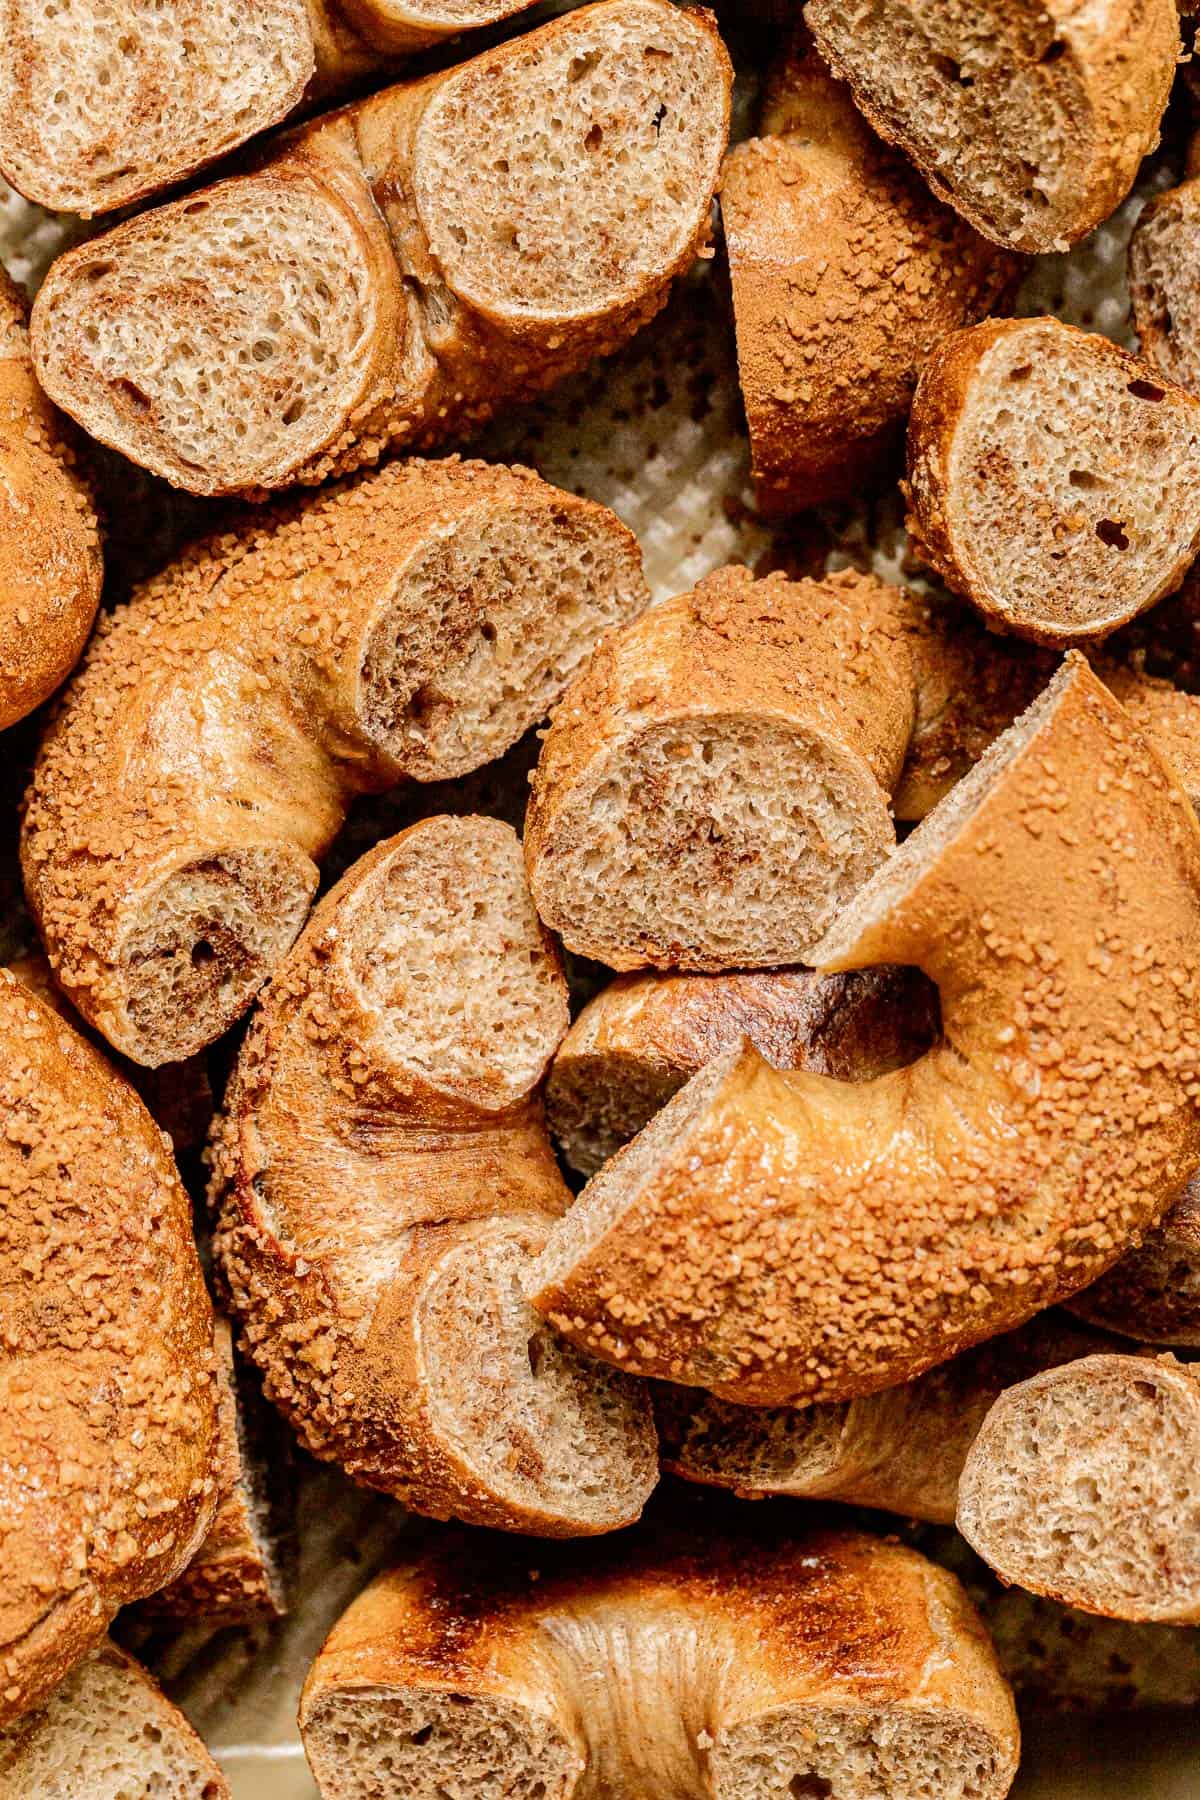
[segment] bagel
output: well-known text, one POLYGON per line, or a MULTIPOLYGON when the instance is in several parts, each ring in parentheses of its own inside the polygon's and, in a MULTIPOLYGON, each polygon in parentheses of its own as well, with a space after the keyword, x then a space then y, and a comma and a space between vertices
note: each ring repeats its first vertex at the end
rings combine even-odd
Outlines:
POLYGON ((933 189, 984 234, 1014 249, 1035 253, 1067 249, 1110 216, 1132 188, 1142 158, 1156 144, 1181 48, 1177 0, 1103 0, 1081 7, 1058 0, 965 0, 950 8, 941 0, 810 0, 803 13, 820 49, 875 129, 910 156, 933 189))
POLYGON ((1200 1349, 1200 1182, 1193 1180, 1160 1226, 1104 1276, 1068 1303, 1074 1315, 1099 1327, 1147 1343, 1200 1349))
POLYGON ((176 1624, 243 1625, 282 1618, 287 1613, 286 1574, 274 1518, 273 1489, 267 1477, 274 1473, 277 1486, 290 1461, 285 1443, 272 1444, 270 1463, 259 1453, 256 1439, 268 1436, 262 1396, 250 1386, 235 1359, 229 1322, 217 1317, 214 1335, 218 1371, 216 1472, 218 1504, 210 1529, 192 1561, 169 1585, 138 1603, 139 1618, 176 1624))
POLYGON ((756 583, 745 569, 730 567, 604 640, 555 713, 536 770, 524 837, 529 884, 541 917, 571 949, 622 971, 647 965, 714 971, 802 962, 852 894, 895 845, 887 797, 899 774, 914 719, 909 655, 895 615, 898 591, 852 571, 816 583, 775 576, 756 583))
POLYGON ((1008 1390, 996 1400, 966 1460, 960 1483, 957 1523, 964 1538, 1004 1580, 1087 1612, 1138 1622, 1196 1625, 1200 1617, 1200 1378, 1168 1356, 1100 1355, 1040 1374, 1008 1390))
POLYGON ((731 64, 709 15, 656 0, 603 0, 487 50, 465 63, 373 96, 287 136, 249 172, 132 219, 56 260, 34 304, 31 341, 44 389, 92 435, 175 485, 199 494, 249 494, 349 472, 393 449, 461 439, 511 401, 532 396, 625 342, 665 304, 672 283, 705 247, 729 129, 731 64))
POLYGON ((136 1800, 153 1795, 156 1800, 232 1800, 228 1782, 185 1717, 166 1697, 144 1669, 116 1645, 107 1642, 80 1662, 43 1704, 0 1732, 0 1800, 136 1800))
POLYGON ((58 983, 87 1020, 129 1059, 152 1067, 197 1053, 238 1018, 296 937, 317 886, 317 864, 356 793, 463 773, 499 755, 547 711, 604 628, 627 619, 649 601, 636 540, 607 510, 552 489, 528 472, 452 462, 403 464, 247 521, 184 555, 105 620, 41 745, 26 806, 22 850, 26 892, 58 983))
POLYGON ((248 1352, 263 1372, 265 1390, 315 1456, 338 1462, 355 1480, 394 1495, 418 1512, 546 1535, 584 1535, 634 1520, 657 1480, 656 1442, 647 1396, 633 1383, 557 1344, 522 1299, 521 1277, 570 1197, 549 1147, 537 1085, 568 1022, 566 986, 554 946, 537 921, 523 879, 519 840, 500 820, 444 817, 425 821, 371 851, 325 899, 263 1000, 239 1056, 214 1149, 214 1198, 221 1212, 214 1250, 248 1352))
POLYGON ((26 330, 27 303, 0 269, 0 731, 28 715, 56 689, 73 668, 85 646, 100 601, 103 567, 99 530, 90 490, 60 421, 34 379, 26 330))
POLYGON ((916 553, 1001 629, 1062 646, 1102 638, 1178 587, 1200 547, 1200 401, 1107 340, 1050 318, 990 321, 947 336, 925 365, 916 391, 908 432, 908 528, 916 553))
POLYGON ((574 1794, 715 1796, 715 1800, 753 1800, 764 1794, 899 1800, 926 1793, 942 1800, 1001 1800, 1015 1777, 1019 1736, 1012 1700, 981 1625, 954 1578, 908 1549, 860 1534, 811 1531, 791 1540, 767 1523, 753 1537, 736 1521, 717 1531, 702 1517, 682 1524, 656 1518, 638 1531, 570 1552, 544 1544, 517 1557, 479 1539, 449 1533, 370 1585, 334 1627, 304 1684, 299 1719, 306 1752, 324 1800, 364 1800, 388 1789, 422 1800, 452 1792, 460 1800, 506 1795, 563 1800, 574 1794))
POLYGON ((327 97, 385 64, 386 59, 519 13, 534 0, 208 0, 201 6, 162 5, 160 0, 127 0, 117 12, 96 0, 61 9, 28 0, 6 0, 0 11, 0 171, 21 194, 47 208, 93 216, 132 204, 188 177, 316 99, 327 97))
POLYGON ((690 1389, 661 1387, 655 1402, 665 1469, 688 1480, 754 1497, 780 1495, 845 1502, 935 1523, 954 1524, 960 1475, 968 1453, 992 1405, 1004 1390, 1038 1372, 1114 1347, 1117 1341, 1045 1314, 934 1369, 912 1383, 848 1401, 797 1408, 739 1407, 690 1389))
POLYGON ((946 333, 987 316, 1015 282, 1020 263, 988 242, 933 196, 905 158, 882 144, 866 126, 845 87, 833 79, 802 32, 772 69, 759 136, 737 147, 728 158, 720 191, 737 331, 739 370, 751 442, 757 510, 768 517, 858 496, 888 475, 898 459, 918 373, 927 357, 946 333))
POLYGON ((92 1048, 6 971, 0 970, 0 1113, 6 1124, 0 1136, 0 1318, 4 1319, 0 1385, 0 1725, 34 1706, 101 1637, 119 1608, 163 1586, 188 1564, 208 1529, 216 1507, 216 1424, 211 1312, 192 1236, 191 1208, 161 1134, 129 1087, 92 1048))
POLYGON ((747 1037, 776 1068, 813 1070, 841 1080, 870 1080, 913 1061, 938 1035, 936 990, 914 970, 887 969, 830 976, 799 969, 723 975, 629 975, 619 977, 584 1007, 554 1056, 545 1096, 551 1130, 569 1166, 587 1175, 595 1173, 704 1065, 747 1037))
POLYGON ((1149 200, 1140 214, 1129 243, 1129 277, 1133 316, 1142 357, 1164 378, 1195 393, 1200 393, 1200 333, 1197 329, 1196 299, 1200 253, 1200 173, 1193 170, 1182 184, 1149 200))
POLYGON ((710 1063, 585 1189, 529 1273, 535 1307, 573 1344, 632 1373, 708 1389, 726 1400, 757 1405, 848 1399, 905 1381, 1088 1285, 1160 1219, 1200 1161, 1200 1035, 1192 996, 1200 965, 1200 829, 1182 791, 1120 706, 1075 654, 1034 704, 866 885, 813 955, 825 972, 898 963, 918 966, 939 985, 945 1040, 909 1068, 868 1084, 837 1084, 818 1074, 774 1072, 751 1046, 710 1063))

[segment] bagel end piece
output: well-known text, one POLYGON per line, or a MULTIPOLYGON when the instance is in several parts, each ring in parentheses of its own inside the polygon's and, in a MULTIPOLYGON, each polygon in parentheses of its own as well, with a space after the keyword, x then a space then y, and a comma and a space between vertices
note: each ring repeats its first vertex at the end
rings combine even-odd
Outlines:
POLYGON ((957 1526, 972 1548, 1006 1581, 1087 1612, 1130 1621, 1190 1625, 1200 1624, 1200 1378, 1171 1356, 1099 1355, 1034 1377, 1002 1394, 989 1413, 963 1468, 957 1526))
POLYGON ((31 336, 41 385, 96 438, 195 494, 253 493, 348 472, 400 446, 410 449, 468 435, 508 402, 533 395, 627 341, 659 308, 710 237, 712 202, 728 137, 732 67, 709 15, 656 0, 603 0, 437 74, 384 91, 289 135, 250 172, 134 218, 56 261, 35 303, 31 336))
POLYGON ((244 1011, 300 931, 317 883, 317 864, 356 793, 463 774, 497 757, 548 712, 603 630, 626 621, 649 601, 636 538, 606 510, 550 487, 527 471, 453 462, 402 464, 259 516, 183 555, 105 620, 41 745, 25 815, 22 854, 27 894, 57 980, 79 1010, 124 1055, 151 1067, 191 1055, 219 1037, 244 1011))
POLYGON ((570 1198, 550 1151, 537 1086, 568 1021, 566 986, 554 945, 538 921, 525 886, 517 834, 496 819, 436 817, 373 850, 329 893, 272 984, 242 1047, 214 1152, 214 1196, 222 1206, 215 1252, 249 1353, 263 1371, 266 1389, 311 1452, 423 1513, 547 1535, 585 1535, 634 1520, 657 1479, 656 1445, 648 1398, 637 1385, 559 1344, 529 1307, 521 1287, 530 1260, 570 1198))
POLYGON ((0 1314, 5 1320, 0 1386, 0 1725, 36 1703, 103 1634, 118 1608, 162 1587, 187 1565, 207 1531, 215 1509, 216 1411, 211 1312, 193 1240, 191 1208, 162 1135, 124 1080, 92 1048, 6 971, 0 971, 0 1110, 6 1125, 0 1140, 0 1314))
POLYGON ((1200 175, 1194 174, 1177 187, 1151 199, 1140 214, 1129 244, 1129 276, 1134 320, 1142 356, 1162 377, 1195 393, 1200 393, 1200 326, 1196 302, 1200 276, 1200 175))
POLYGON ((0 1800, 128 1800, 153 1795, 158 1800, 230 1800, 231 1792, 225 1777, 181 1711, 172 1704, 144 1668, 114 1644, 106 1641, 78 1664, 43 1702, 0 1732, 0 1800))
POLYGON ((275 1529, 275 1486, 290 1464, 281 1431, 268 1461, 261 1444, 272 1435, 262 1398, 236 1363, 229 1321, 217 1318, 214 1335, 218 1371, 217 1416, 218 1441, 217 1464, 218 1508, 207 1535, 189 1566, 167 1586, 138 1605, 140 1617, 180 1624, 245 1625, 282 1618, 287 1612, 285 1572, 275 1529))
POLYGON ((831 976, 797 969, 721 975, 664 975, 645 973, 619 977, 583 1009, 555 1055, 547 1086, 547 1111, 552 1132, 571 1168, 593 1175, 706 1063, 747 1037, 776 1068, 808 1068, 845 1080, 871 1080, 911 1062, 933 1042, 938 1030, 936 991, 915 969, 886 969, 831 976))
POLYGON ((1005 1389, 1035 1373, 1116 1346, 1116 1340, 1044 1314, 1017 1330, 985 1343, 905 1385, 847 1401, 796 1408, 739 1407, 694 1390, 661 1386, 654 1398, 665 1469, 692 1482, 732 1490, 745 1497, 780 1495, 866 1506, 937 1524, 954 1524, 959 1480, 968 1452, 992 1404, 1005 1389))
POLYGON ((70 672, 84 649, 99 603, 104 573, 99 530, 90 489, 59 419, 34 380, 26 331, 27 303, 11 281, 0 270, 0 731, 25 717, 50 696, 70 672))
POLYGON ((1042 0, 809 0, 803 14, 822 54, 837 75, 849 82, 857 104, 878 133, 909 155, 932 188, 982 233, 1009 248, 1035 254, 1068 248, 1108 217, 1129 193, 1143 157, 1156 144, 1181 48, 1177 0, 1104 0, 1082 8, 1042 0))
POLYGON ((727 162, 720 195, 737 327, 740 377, 750 431, 758 509, 768 517, 858 496, 899 461, 903 432, 920 368, 948 332, 987 316, 1014 281, 1019 266, 933 197, 905 159, 873 137, 844 86, 834 80, 802 34, 772 76, 760 136, 734 149, 727 162))
POLYGON ((1072 1298, 1070 1311, 1092 1324, 1144 1343, 1200 1349, 1200 1183, 1193 1181, 1162 1223, 1094 1285, 1072 1298))
POLYGON ((590 1184, 555 1230, 530 1279, 533 1303, 572 1343, 625 1369, 753 1405, 847 1399, 901 1383, 1086 1287, 1163 1216, 1200 1157, 1200 1037, 1191 996, 1200 955, 1200 829, 1184 794, 1118 704, 1075 653, 1046 691, 869 881, 813 955, 828 972, 898 963, 920 967, 939 986, 944 1040, 910 1067, 866 1085, 771 1069, 751 1046, 704 1068, 590 1184))
POLYGON ((997 626, 1033 640, 1063 646, 1104 637, 1179 585, 1200 544, 1200 400, 1171 385, 1110 341, 1049 318, 986 322, 947 337, 927 363, 918 385, 908 433, 908 525, 917 553, 997 626))
POLYGON ((571 949, 623 971, 647 965, 709 971, 800 963, 895 841, 886 797, 899 772, 912 724, 912 676, 907 650, 894 619, 895 589, 851 571, 822 581, 755 580, 745 568, 729 568, 707 578, 695 591, 653 608, 627 629, 604 640, 555 714, 536 771, 524 837, 530 886, 541 917, 571 949))
POLYGON ((814 1533, 790 1540, 769 1526, 752 1535, 732 1515, 723 1531, 701 1517, 691 1528, 655 1517, 633 1533, 586 1547, 529 1546, 523 1555, 453 1533, 372 1584, 335 1626, 304 1684, 299 1716, 306 1752, 324 1800, 366 1800, 389 1784, 414 1800, 431 1800, 450 1789, 462 1800, 504 1795, 564 1800, 577 1793, 712 1795, 717 1800, 835 1794, 842 1800, 906 1800, 919 1793, 950 1800, 1002 1800, 1016 1773, 1019 1734, 1013 1703, 983 1629, 955 1579, 910 1550, 860 1534, 814 1533))

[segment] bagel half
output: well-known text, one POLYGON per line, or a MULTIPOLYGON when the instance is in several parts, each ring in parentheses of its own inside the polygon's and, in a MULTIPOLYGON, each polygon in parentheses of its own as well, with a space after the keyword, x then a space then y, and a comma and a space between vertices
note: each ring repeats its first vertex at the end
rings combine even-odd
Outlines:
POLYGON ((1134 321, 1142 357, 1165 379, 1200 394, 1200 318, 1197 311, 1197 296, 1200 285, 1200 173, 1193 171, 1181 185, 1151 199, 1140 214, 1129 244, 1129 277, 1134 321))
POLYGON ((216 1403, 211 1311, 193 1241, 191 1209, 162 1135, 129 1087, 92 1048, 6 971, 0 970, 0 1196, 0 1572, 0 1725, 36 1704, 102 1636, 119 1608, 163 1586, 187 1565, 209 1528, 216 1507, 216 1403))
POLYGON ((648 965, 715 972, 802 962, 845 903, 895 844, 887 797, 899 773, 914 718, 909 654, 895 616, 898 591, 852 571, 822 581, 754 580, 747 569, 729 567, 603 641, 555 714, 537 765, 524 843, 530 886, 541 917, 572 949, 622 971, 648 965))
POLYGON ((87 1020, 132 1061, 153 1066, 191 1055, 221 1035, 246 1009, 301 928, 318 881, 317 863, 358 792, 463 774, 500 755, 549 710, 604 628, 627 620, 649 600, 636 539, 609 511, 551 488, 526 471, 453 462, 403 464, 250 520, 188 552, 105 620, 40 747, 25 815, 22 852, 26 891, 57 981, 87 1020))
POLYGON ((104 572, 99 530, 90 489, 60 420, 34 379, 26 330, 27 306, 17 289, 0 269, 0 731, 29 714, 51 694, 69 674, 84 649, 99 603, 104 572))
POLYGON ((36 301, 31 332, 39 378, 49 394, 93 436, 178 486, 199 494, 253 493, 349 472, 391 449, 460 440, 513 400, 532 396, 625 342, 664 305, 672 283, 705 247, 729 128, 731 67, 710 15, 655 0, 603 0, 494 47, 465 63, 370 97, 289 135, 249 172, 132 219, 56 261, 36 301))
POLYGON ((957 1526, 969 1543, 1006 1581, 1088 1612, 1138 1622, 1197 1625, 1200 1615, 1200 1377, 1168 1356, 1098 1355, 1040 1375, 1008 1390, 994 1403, 968 1457, 960 1484, 957 1526))
POLYGON ((558 1343, 524 1301, 522 1276, 570 1198, 549 1147, 537 1086, 568 1021, 566 986, 554 946, 537 921, 525 886, 517 835, 496 819, 440 817, 420 823, 368 854, 325 899, 264 999, 239 1055, 214 1153, 214 1194, 222 1210, 215 1251, 247 1351, 263 1371, 266 1395, 282 1409, 309 1451, 424 1513, 552 1536, 609 1531, 636 1518, 657 1479, 656 1442, 647 1395, 631 1382, 558 1343))
POLYGON ((1081 658, 1073 656, 1031 708, 869 882, 813 956, 829 972, 894 963, 920 966, 940 987, 944 1040, 911 1067, 866 1085, 839 1084, 816 1074, 774 1072, 751 1047, 712 1062, 589 1184, 530 1272, 536 1308, 577 1346, 622 1368, 758 1405, 847 1399, 910 1380, 959 1351, 1017 1325, 1093 1281, 1164 1214, 1200 1161, 1200 1034, 1192 998, 1200 965, 1200 828, 1178 784, 1081 658))
POLYGON ((1064 645, 1102 638, 1178 587, 1200 547, 1200 401, 1106 339, 1049 318, 989 321, 946 337, 925 366, 916 393, 908 431, 908 527, 917 553, 998 627, 1046 643, 1064 645))
POLYGON ((911 1551, 864 1535, 811 1532, 791 1540, 768 1523, 753 1535, 731 1518, 723 1531, 701 1517, 681 1526, 657 1517, 636 1532, 570 1552, 544 1544, 522 1556, 452 1533, 370 1586, 334 1628, 305 1683, 299 1715, 305 1747, 324 1800, 365 1800, 389 1787, 413 1800, 487 1800, 498 1794, 555 1800, 593 1793, 755 1800, 764 1794, 898 1800, 925 1793, 943 1800, 1002 1800, 1016 1773, 1018 1730, 1012 1701, 983 1630, 955 1579, 911 1551))

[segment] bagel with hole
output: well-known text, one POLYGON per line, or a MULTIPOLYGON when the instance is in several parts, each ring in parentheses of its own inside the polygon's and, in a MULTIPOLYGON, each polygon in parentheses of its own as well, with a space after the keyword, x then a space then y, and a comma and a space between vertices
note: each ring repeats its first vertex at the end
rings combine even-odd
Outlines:
POLYGON ((57 981, 84 1017, 133 1062, 155 1066, 193 1054, 218 1037, 243 1013, 299 932, 318 882, 317 864, 356 793, 463 774, 501 754, 548 711, 605 627, 626 621, 649 601, 636 539, 609 511, 551 488, 527 471, 452 462, 402 464, 251 519, 187 552, 106 619, 41 744, 26 805, 21 853, 27 895, 57 981))
POLYGON ((1047 1368, 1116 1347, 1116 1340, 1052 1315, 1042 1315, 1017 1330, 985 1343, 907 1384, 850 1400, 796 1408, 739 1407, 690 1389, 661 1386, 655 1400, 665 1469, 688 1480, 752 1497, 780 1495, 866 1506, 933 1523, 954 1524, 962 1466, 991 1406, 1005 1389, 1047 1368))
POLYGON ((214 1252, 248 1353, 262 1370, 266 1394, 285 1414, 308 1450, 422 1513, 544 1535, 583 1535, 611 1530, 636 1518, 657 1480, 657 1447, 647 1394, 636 1384, 558 1343, 523 1298, 523 1273, 570 1199, 549 1145, 538 1085, 568 1022, 566 986, 556 950, 529 901, 516 833, 496 819, 439 817, 422 822, 367 854, 323 901, 261 1002, 239 1056, 214 1149, 213 1195, 221 1212, 214 1252))
POLYGON ((732 281, 740 375, 752 448, 757 507, 767 517, 857 497, 887 476, 898 459, 919 369, 943 336, 988 315, 1015 282, 1020 265, 933 197, 908 160, 875 138, 843 85, 832 78, 805 33, 800 32, 771 70, 759 135, 733 149, 727 161, 721 189, 721 210, 732 281))
POLYGON ((465 63, 370 97, 288 135, 249 172, 133 218, 55 262, 34 306, 31 341, 42 387, 92 435, 173 484, 198 494, 251 494, 348 472, 385 454, 463 438, 512 401, 531 397, 631 338, 665 303, 672 283, 706 246, 729 126, 732 67, 709 14, 654 0, 603 0, 487 50, 465 63))
POLYGON ((897 616, 898 591, 854 571, 815 581, 756 580, 742 567, 708 576, 693 592, 659 605, 601 643, 553 716, 535 773, 524 837, 529 884, 541 916, 571 950, 623 971, 648 965, 707 971, 805 962, 818 939, 895 842, 887 797, 900 772, 913 723, 912 670, 897 616))
POLYGON ((80 658, 102 596, 103 562, 98 523, 89 486, 63 424, 34 379, 26 327, 28 306, 10 279, 0 269, 0 731, 28 715, 60 685, 80 658))
POLYGON ((803 14, 834 73, 849 83, 856 102, 876 131, 907 154, 933 189, 984 234, 1016 250, 1038 253, 1068 248, 1109 217, 1130 191, 1143 156, 1156 145, 1181 49, 1177 0, 1101 0, 1083 7, 1053 0, 813 0, 803 14))
POLYGON ((944 1039, 909 1068, 860 1086, 771 1069, 750 1045, 713 1061, 587 1186, 529 1273, 533 1304, 571 1343, 632 1373, 705 1388, 730 1401, 758 1405, 849 1399, 906 1381, 1089 1285, 1161 1219, 1200 1161, 1200 1034, 1192 998, 1200 962, 1200 828, 1182 790, 1120 706, 1076 654, 1037 700, 855 897, 812 956, 826 973, 895 963, 920 967, 939 987, 944 1039))
POLYGON ((100 1641, 119 1608, 162 1587, 189 1563, 211 1524, 216 1505, 216 1402, 211 1311, 193 1240, 191 1208, 162 1135, 124 1079, 9 972, 0 970, 0 1110, 6 1125, 0 1137, 0 1316, 4 1321, 0 1355, 0 1725, 38 1703, 82 1656, 100 1641))
POLYGON ((844 1080, 870 1080, 913 1061, 936 1037, 939 1024, 935 989, 915 970, 890 968, 828 977, 803 968, 717 975, 639 974, 620 976, 585 1006, 554 1055, 545 1097, 551 1130, 570 1168, 593 1175, 703 1066, 747 1037, 776 1068, 806 1068, 844 1080))
POLYGON ((908 528, 915 552, 1000 629, 1059 647, 1105 637, 1179 586, 1200 547, 1200 401, 1104 338, 1049 318, 988 321, 945 337, 925 366, 916 390, 908 431, 908 528))
POLYGON ((960 1484, 957 1523, 964 1538, 1004 1580, 1087 1612, 1137 1622, 1197 1625, 1200 1615, 1200 1377, 1172 1358, 1101 1354, 1042 1374, 1009 1389, 996 1400, 967 1458, 960 1484))
POLYGON ((1019 1736, 1013 1703, 982 1627, 954 1578, 909 1549, 861 1534, 812 1531, 790 1538, 768 1519, 753 1533, 733 1514, 655 1517, 636 1532, 564 1553, 557 1545, 499 1549, 486 1539, 449 1533, 374 1582, 333 1628, 305 1683, 299 1714, 305 1749, 324 1800, 367 1800, 388 1783, 414 1800, 451 1792, 465 1800, 501 1793, 558 1800, 585 1793, 711 1795, 717 1800, 757 1800, 764 1794, 903 1800, 919 1792, 951 1800, 1002 1800, 1015 1777, 1019 1736))

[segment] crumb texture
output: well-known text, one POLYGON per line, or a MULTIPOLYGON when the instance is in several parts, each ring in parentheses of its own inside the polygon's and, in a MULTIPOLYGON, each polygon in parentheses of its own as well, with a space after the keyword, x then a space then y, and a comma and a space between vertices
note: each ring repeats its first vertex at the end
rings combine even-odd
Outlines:
POLYGON ((230 1790, 224 1776, 180 1711, 170 1704, 146 1671, 112 1644, 104 1644, 76 1666, 46 1702, 0 1733, 0 1792, 14 1800, 204 1800, 230 1800, 230 1790))

